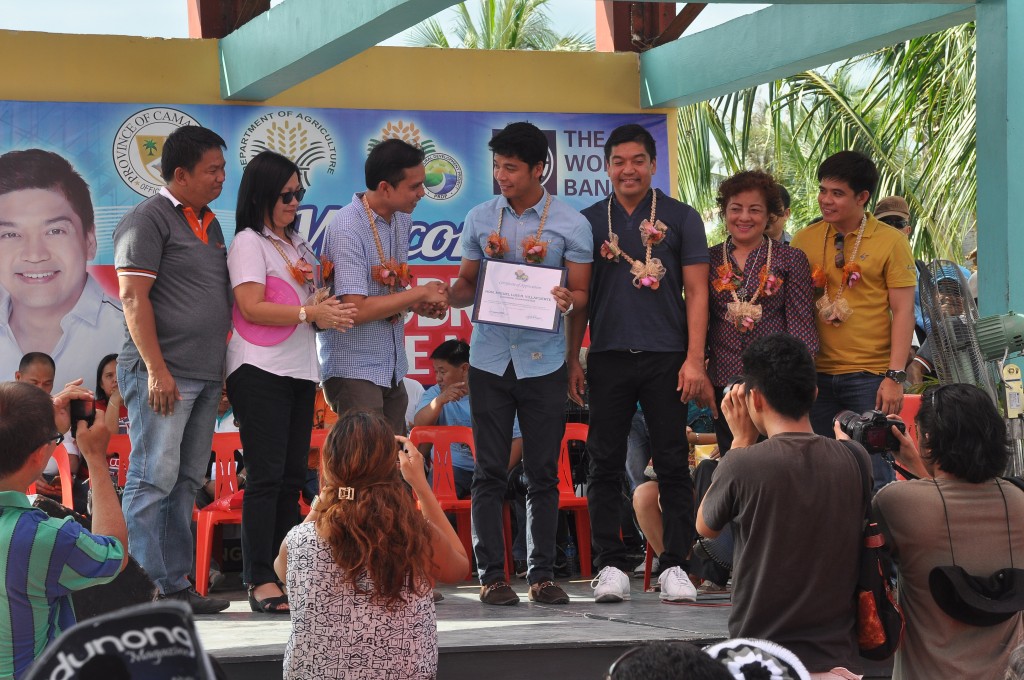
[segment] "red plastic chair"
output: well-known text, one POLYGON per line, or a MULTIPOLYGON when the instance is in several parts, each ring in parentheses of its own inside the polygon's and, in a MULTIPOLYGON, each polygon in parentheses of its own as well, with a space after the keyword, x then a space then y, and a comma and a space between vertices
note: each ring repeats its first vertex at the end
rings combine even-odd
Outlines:
POLYGON ((194 514, 197 526, 196 549, 196 591, 203 596, 208 595, 209 585, 209 567, 214 540, 214 529, 219 524, 240 524, 242 519, 241 496, 239 492, 235 456, 235 451, 243 449, 238 432, 214 434, 212 445, 215 456, 215 486, 214 501, 205 507, 197 510, 194 514))
MULTIPOLYGON (((472 429, 464 426, 419 426, 413 428, 409 435, 410 440, 418 447, 423 444, 432 444, 433 491, 443 511, 453 513, 456 519, 456 530, 468 556, 472 554, 471 519, 471 499, 458 499, 455 484, 451 453, 451 444, 456 443, 466 444, 475 459, 475 449, 472 429)), ((471 571, 468 578, 472 577, 471 571)))
POLYGON ((561 444, 559 456, 559 509, 571 511, 575 519, 577 547, 580 561, 581 577, 588 578, 592 576, 591 551, 591 533, 587 498, 577 496, 573 483, 569 455, 569 441, 587 442, 589 427, 582 423, 566 423, 565 432, 561 444))
MULTIPOLYGON (((68 454, 63 444, 55 447, 52 457, 56 460, 58 471, 58 475, 61 482, 61 501, 62 505, 68 508, 74 508, 73 497, 73 488, 74 478, 70 470, 68 454)), ((36 484, 33 482, 27 490, 27 494, 32 494, 36 493, 36 484)))
POLYGON ((111 436, 108 446, 108 459, 112 454, 117 454, 118 487, 123 488, 126 483, 126 478, 132 445, 128 434, 116 434, 111 436))

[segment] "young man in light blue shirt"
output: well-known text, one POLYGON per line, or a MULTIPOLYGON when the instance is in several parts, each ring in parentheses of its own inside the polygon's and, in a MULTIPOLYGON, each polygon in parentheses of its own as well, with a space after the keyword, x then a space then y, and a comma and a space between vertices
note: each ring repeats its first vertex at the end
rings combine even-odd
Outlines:
MULTIPOLYGON (((528 557, 529 599, 546 604, 567 604, 570 598, 553 581, 558 503, 558 461, 568 383, 564 328, 554 333, 477 322, 473 330, 469 380, 474 399, 471 408, 477 458, 472 487, 472 517, 477 536, 474 545, 483 603, 512 606, 520 599, 504 579, 502 507, 506 486, 513 420, 518 412, 524 439, 524 467, 528 481, 527 518, 530 553, 528 557)), ((548 151, 547 137, 531 123, 516 122, 496 134, 488 144, 493 154, 493 175, 502 195, 473 208, 466 217, 462 237, 463 255, 458 279, 451 289, 450 304, 459 308, 473 303, 483 257, 525 263, 524 250, 532 249, 544 265, 566 267, 567 283, 551 291, 563 315, 585 314, 593 253, 593 241, 588 223, 577 211, 550 196, 541 183, 548 151)))

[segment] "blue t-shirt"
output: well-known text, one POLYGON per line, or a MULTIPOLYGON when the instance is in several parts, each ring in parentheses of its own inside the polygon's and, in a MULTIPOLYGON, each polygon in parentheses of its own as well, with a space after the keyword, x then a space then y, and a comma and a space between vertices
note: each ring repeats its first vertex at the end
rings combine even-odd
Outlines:
MULTIPOLYGON (((469 396, 443 405, 436 424, 441 425, 472 427, 469 396)), ((451 451, 453 467, 471 471, 474 469, 474 459, 472 454, 464 444, 453 443, 451 451)), ((425 391, 417 407, 417 411, 425 407, 436 397, 440 395, 441 389, 438 385, 434 385, 425 391)), ((517 416, 513 423, 513 439, 522 437, 517 416)))

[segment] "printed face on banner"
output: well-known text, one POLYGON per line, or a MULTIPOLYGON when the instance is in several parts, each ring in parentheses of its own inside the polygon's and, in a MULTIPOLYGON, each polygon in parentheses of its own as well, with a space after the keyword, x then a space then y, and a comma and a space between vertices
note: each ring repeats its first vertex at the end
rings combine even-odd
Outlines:
POLYGON ((92 230, 87 233, 81 220, 62 193, 46 189, 24 189, 0 195, 0 285, 10 293, 13 308, 47 309, 62 316, 74 307, 85 285, 87 261, 96 255, 96 238, 92 230))

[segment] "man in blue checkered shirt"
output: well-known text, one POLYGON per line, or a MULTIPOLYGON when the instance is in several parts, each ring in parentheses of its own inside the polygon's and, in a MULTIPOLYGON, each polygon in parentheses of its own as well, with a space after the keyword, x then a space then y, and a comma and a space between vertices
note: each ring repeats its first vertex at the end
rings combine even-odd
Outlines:
POLYGON ((323 263, 330 262, 333 293, 358 308, 354 327, 346 332, 330 328, 317 335, 325 399, 337 414, 355 408, 383 413, 398 435, 406 432, 405 415, 408 399, 403 380, 408 370, 404 338, 404 318, 407 310, 436 319, 447 313, 448 285, 435 281, 412 287, 407 265, 412 212, 424 193, 423 151, 399 139, 388 139, 373 147, 365 163, 366 192, 354 194, 352 202, 340 210, 326 232, 321 253, 323 263))

